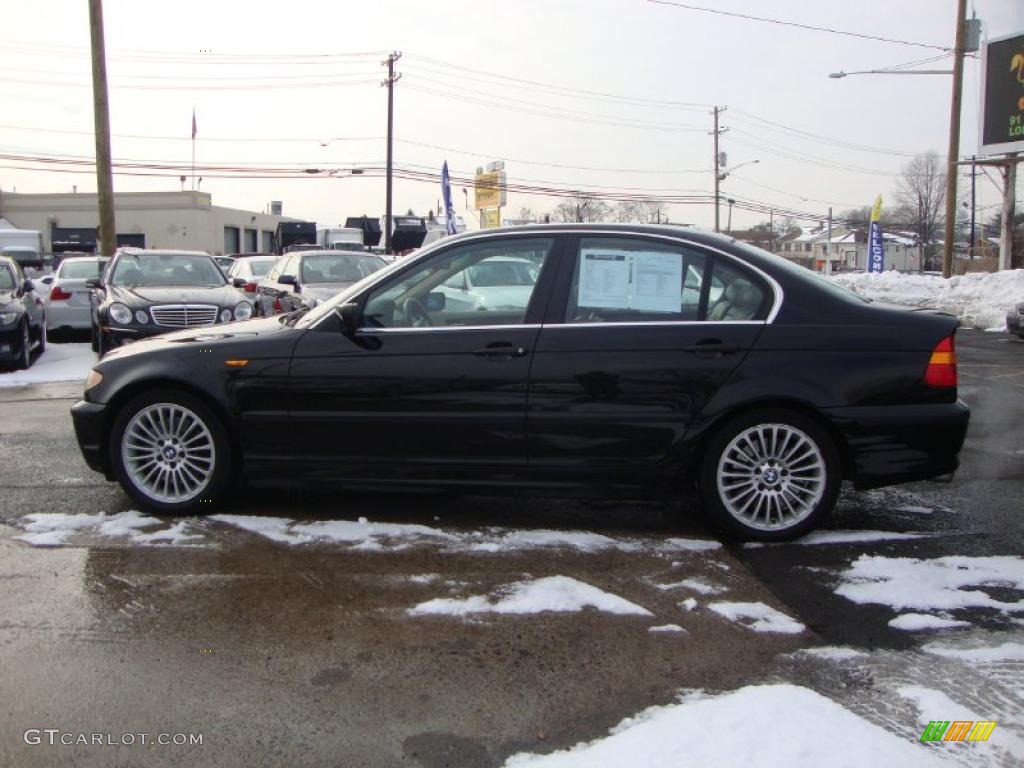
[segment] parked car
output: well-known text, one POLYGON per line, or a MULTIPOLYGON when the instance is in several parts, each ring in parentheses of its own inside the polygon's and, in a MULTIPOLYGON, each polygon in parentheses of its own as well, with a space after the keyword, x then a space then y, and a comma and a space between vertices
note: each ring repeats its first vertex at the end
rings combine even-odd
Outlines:
POLYGON ((492 258, 461 271, 446 281, 438 289, 445 295, 446 307, 450 309, 485 311, 489 308, 526 309, 540 271, 540 265, 526 258, 492 258))
POLYGON ((1024 339, 1024 302, 1020 302, 1011 310, 1007 314, 1006 319, 1006 323, 1008 331, 1024 339))
POLYGON ((231 256, 225 256, 219 255, 213 257, 214 260, 226 275, 235 261, 235 258, 231 256))
POLYGON ((772 254, 726 237, 679 227, 586 224, 498 229, 451 237, 377 272, 312 309, 216 329, 190 330, 116 351, 95 366, 71 415, 87 465, 119 483, 143 507, 170 512, 209 508, 236 475, 248 481, 464 489, 494 494, 517 492, 674 497, 694 483, 712 520, 728 534, 745 539, 780 540, 799 536, 818 524, 834 506, 843 479, 862 489, 948 475, 956 470, 970 412, 957 398, 956 318, 943 313, 874 304, 772 254), (449 306, 442 286, 475 267, 511 260, 530 260, 539 270, 527 301, 472 308, 449 306))
POLYGON ((253 254, 237 257, 227 273, 230 280, 241 279, 245 281, 242 288, 247 298, 255 304, 259 279, 263 278, 280 257, 273 254, 253 254))
POLYGON ((49 289, 44 300, 47 318, 47 333, 51 335, 62 332, 90 329, 92 321, 90 299, 91 289, 85 284, 88 279, 101 277, 108 261, 105 257, 83 256, 63 259, 54 274, 43 278, 39 281, 49 289))
POLYGON ((329 250, 302 250, 285 254, 266 274, 258 283, 257 290, 258 314, 267 315, 291 312, 304 307, 308 308, 331 298, 344 289, 372 274, 386 265, 384 261, 372 254, 329 250))
POLYGON ((0 257, 0 363, 26 369, 31 365, 33 348, 41 354, 46 348, 46 315, 45 308, 32 280, 26 277, 21 267, 13 258, 0 257))
POLYGON ((125 343, 182 328, 212 326, 216 324, 249 319, 252 315, 252 305, 238 288, 242 284, 228 281, 210 255, 201 252, 149 250, 123 247, 109 262, 102 278, 91 278, 85 283, 93 290, 91 324, 93 348, 102 357, 108 351, 125 343))

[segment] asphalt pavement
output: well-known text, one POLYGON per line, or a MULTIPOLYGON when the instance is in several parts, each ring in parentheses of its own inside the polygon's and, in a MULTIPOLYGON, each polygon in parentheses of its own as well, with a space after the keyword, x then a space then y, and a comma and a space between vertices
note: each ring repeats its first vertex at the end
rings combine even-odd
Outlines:
MULTIPOLYGON (((1021 614, 985 607, 955 611, 968 629, 910 633, 891 626, 893 606, 851 601, 837 586, 864 557, 903 562, 1021 555, 1024 547, 1024 341, 968 330, 958 334, 962 396, 973 408, 961 469, 951 483, 919 483, 864 493, 845 492, 826 529, 851 533, 814 543, 763 546, 721 545, 691 505, 447 496, 242 492, 211 517, 132 524, 132 504, 119 488, 88 470, 78 454, 68 413, 80 385, 50 384, 0 391, 0 584, 0 765, 496 766, 516 752, 547 752, 594 738, 647 706, 670 703, 683 689, 730 690, 746 684, 785 680, 815 688, 876 723, 915 739, 915 712, 894 694, 900 684, 930 685, 968 698, 977 710, 1003 722, 1020 720, 1021 666, 975 668, 925 656, 921 647, 941 637, 955 643, 1021 641, 1021 614), (576 612, 431 614, 423 605, 471 606, 516 594, 517 586, 561 576, 641 609, 617 613, 590 607, 576 612), (202 734, 202 745, 25 743, 28 729, 94 734, 202 734), (758 631, 708 608, 716 601, 763 604, 803 625, 803 632, 758 631), (57 515, 75 530, 43 547, 19 539, 52 519, 31 515, 57 515), (826 645, 857 649, 858 659, 831 662, 799 651, 826 645)), ((1020 590, 996 585, 982 589, 1005 604, 1024 598, 1020 590)))

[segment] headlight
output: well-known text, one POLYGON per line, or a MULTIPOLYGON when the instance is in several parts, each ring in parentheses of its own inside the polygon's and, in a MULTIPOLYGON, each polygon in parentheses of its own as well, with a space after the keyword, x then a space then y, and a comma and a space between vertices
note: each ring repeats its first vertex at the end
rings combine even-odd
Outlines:
POLYGON ((0 324, 5 325, 14 323, 18 316, 18 312, 7 312, 5 313, 0 313, 0 324))
POLYGON ((247 320, 251 318, 253 312, 252 305, 248 302, 242 301, 234 308, 234 316, 236 320, 247 320))
POLYGON ((226 323, 232 321, 232 311, 228 309, 225 309, 221 311, 219 318, 221 323, 226 323))
POLYGON ((95 370, 91 370, 88 375, 85 382, 85 390, 88 390, 100 383, 102 380, 102 374, 95 370))
POLYGON ((120 324, 125 325, 129 324, 132 319, 132 312, 128 306, 120 303, 115 303, 110 305, 108 312, 111 319, 120 324))
POLYGON ((143 310, 137 310, 135 313, 135 318, 137 323, 141 324, 145 324, 148 322, 149 318, 148 314, 143 310))

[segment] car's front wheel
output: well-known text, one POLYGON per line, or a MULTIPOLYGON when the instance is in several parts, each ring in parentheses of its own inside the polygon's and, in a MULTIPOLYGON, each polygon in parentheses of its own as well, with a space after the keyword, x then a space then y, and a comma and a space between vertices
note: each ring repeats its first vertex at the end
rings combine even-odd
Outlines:
POLYGON ((820 523, 835 505, 841 483, 841 459, 833 439, 817 421, 800 413, 783 409, 765 408, 741 414, 725 424, 711 440, 703 460, 700 477, 700 490, 703 502, 713 521, 728 534, 743 540, 780 541, 799 537, 820 523))
POLYGON ((28 369, 31 364, 31 336, 29 324, 26 319, 22 324, 19 345, 19 354, 17 362, 17 367, 23 370, 28 369))
POLYGON ((219 418, 199 399, 187 393, 170 390, 160 390, 137 397, 122 408, 116 417, 111 435, 110 454, 115 474, 127 493, 146 508, 166 512, 182 512, 198 508, 209 510, 224 490, 230 477, 230 448, 225 429, 219 418))

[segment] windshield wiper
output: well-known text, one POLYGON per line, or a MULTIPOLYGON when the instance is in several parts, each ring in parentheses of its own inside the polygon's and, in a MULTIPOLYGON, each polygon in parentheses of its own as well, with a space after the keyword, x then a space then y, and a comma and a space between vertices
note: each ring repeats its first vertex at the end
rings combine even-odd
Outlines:
POLYGON ((310 311, 310 307, 303 307, 293 311, 282 316, 281 322, 293 327, 300 318, 310 311))

